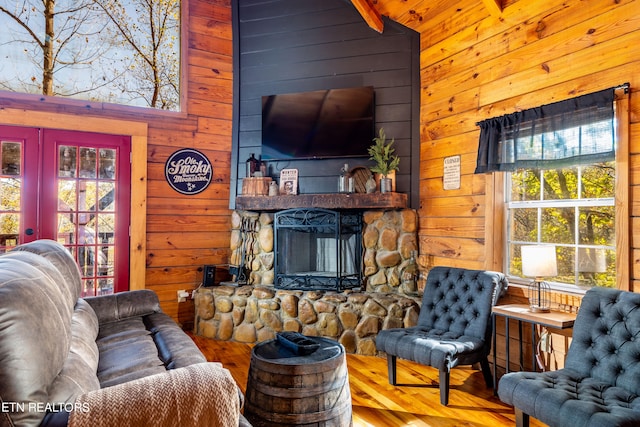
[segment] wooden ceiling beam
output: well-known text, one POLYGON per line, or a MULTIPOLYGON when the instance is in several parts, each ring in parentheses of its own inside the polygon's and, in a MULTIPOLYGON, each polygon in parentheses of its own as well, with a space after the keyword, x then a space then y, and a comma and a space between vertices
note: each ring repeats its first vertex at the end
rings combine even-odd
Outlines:
MULTIPOLYGON (((354 6, 358 11, 368 25, 373 29, 382 34, 384 28, 384 24, 381 15, 373 5, 371 0, 350 0, 354 6)), ((495 0, 488 0, 493 1, 495 0)))
POLYGON ((482 0, 485 6, 489 11, 492 16, 497 17, 501 15, 502 11, 502 1, 500 0, 482 0))

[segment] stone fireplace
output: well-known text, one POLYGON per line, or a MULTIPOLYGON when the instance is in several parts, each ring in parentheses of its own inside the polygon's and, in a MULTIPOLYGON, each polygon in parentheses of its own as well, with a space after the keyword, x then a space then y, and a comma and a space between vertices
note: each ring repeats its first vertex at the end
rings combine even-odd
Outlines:
MULTIPOLYGON (((401 281, 401 272, 408 262, 412 251, 417 250, 417 214, 413 209, 364 209, 357 213, 362 227, 359 239, 360 250, 350 242, 358 233, 350 232, 337 239, 344 255, 359 253, 361 279, 360 286, 350 289, 281 289, 276 286, 275 225, 277 212, 269 211, 236 210, 232 214, 231 263, 240 264, 239 256, 246 256, 246 282, 197 289, 195 293, 195 334, 212 338, 249 343, 255 343, 275 338, 276 333, 282 331, 297 331, 306 335, 328 337, 339 341, 349 353, 376 355, 375 337, 380 329, 415 326, 419 313, 420 295, 406 293, 401 281)), ((338 260, 329 255, 327 260, 295 266, 293 271, 300 273, 310 269, 318 271, 331 271, 330 277, 334 279, 341 275, 351 278, 355 264, 337 268, 338 260)), ((288 246, 293 249, 286 254, 286 259, 297 257, 308 252, 307 246, 335 246, 331 253, 337 253, 334 231, 330 231, 332 243, 307 243, 308 236, 294 236, 288 246)), ((319 233, 322 242, 326 233, 319 233)))
POLYGON ((417 233, 417 215, 414 209, 380 210, 367 210, 360 212, 344 212, 320 209, 293 209, 275 212, 261 212, 237 210, 232 213, 231 254, 230 264, 242 271, 240 285, 272 285, 279 289, 320 290, 331 290, 360 289, 369 292, 405 293, 401 286, 400 273, 410 260, 411 252, 418 250, 417 233), (277 240, 283 240, 279 243, 284 246, 280 255, 276 257, 277 240), (327 281, 315 283, 312 276, 320 276, 327 281), (305 286, 311 282, 318 287, 305 286))

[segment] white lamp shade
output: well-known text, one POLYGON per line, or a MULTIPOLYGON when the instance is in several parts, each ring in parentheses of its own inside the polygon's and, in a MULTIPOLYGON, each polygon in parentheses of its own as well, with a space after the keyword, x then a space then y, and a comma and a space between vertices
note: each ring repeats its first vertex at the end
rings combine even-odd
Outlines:
POLYGON ((549 245, 528 245, 521 247, 522 263, 522 271, 524 276, 533 277, 554 277, 558 275, 557 270, 556 253, 555 246, 549 245))

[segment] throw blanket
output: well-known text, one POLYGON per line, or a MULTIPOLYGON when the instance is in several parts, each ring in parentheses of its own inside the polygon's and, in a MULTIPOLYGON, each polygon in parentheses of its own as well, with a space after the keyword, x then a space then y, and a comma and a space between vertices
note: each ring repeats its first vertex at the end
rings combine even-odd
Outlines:
POLYGON ((240 399, 237 386, 229 371, 217 363, 201 363, 173 370, 83 394, 75 402, 75 410, 70 414, 69 427, 151 426, 155 427, 170 426, 202 426, 237 427, 239 422, 240 406, 240 399), (164 402, 163 406, 157 403, 164 402))

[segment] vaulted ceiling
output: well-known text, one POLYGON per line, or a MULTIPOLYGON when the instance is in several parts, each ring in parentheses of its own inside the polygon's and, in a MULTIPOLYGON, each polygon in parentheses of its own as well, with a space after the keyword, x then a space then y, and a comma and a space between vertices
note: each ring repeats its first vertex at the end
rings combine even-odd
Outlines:
POLYGON ((383 32, 383 22, 381 16, 385 16, 421 34, 436 26, 455 25, 455 16, 462 16, 466 13, 484 13, 499 16, 502 10, 502 0, 460 0, 456 1, 448 0, 350 0, 363 17, 369 26, 379 32, 383 32))

